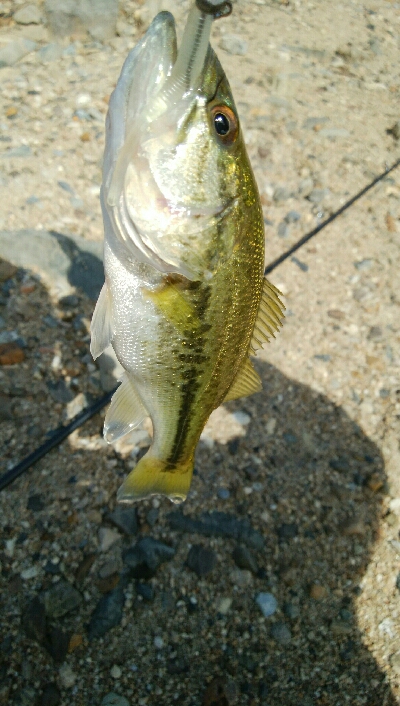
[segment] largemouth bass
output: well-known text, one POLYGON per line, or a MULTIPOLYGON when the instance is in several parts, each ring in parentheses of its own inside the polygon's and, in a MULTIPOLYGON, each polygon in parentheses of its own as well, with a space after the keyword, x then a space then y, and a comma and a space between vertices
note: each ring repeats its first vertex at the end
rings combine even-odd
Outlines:
POLYGON ((209 414, 223 402, 261 390, 261 381, 249 358, 279 328, 283 314, 278 290, 264 278, 264 227, 259 195, 242 136, 237 111, 225 73, 208 41, 213 17, 229 9, 228 3, 219 3, 219 10, 208 0, 197 0, 190 13, 178 53, 173 15, 163 11, 157 15, 144 37, 129 54, 109 103, 101 200, 105 234, 104 256, 105 280, 92 320, 91 353, 96 359, 111 342, 125 373, 107 413, 103 430, 108 443, 132 431, 148 414, 153 422, 152 446, 123 483, 117 499, 128 502, 161 493, 177 503, 185 499, 190 487, 196 446, 209 414))

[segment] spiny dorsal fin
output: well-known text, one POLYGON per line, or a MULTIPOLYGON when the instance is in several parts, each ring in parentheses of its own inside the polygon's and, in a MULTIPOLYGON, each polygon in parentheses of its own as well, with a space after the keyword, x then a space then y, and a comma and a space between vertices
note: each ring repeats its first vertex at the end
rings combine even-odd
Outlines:
POLYGON ((224 400, 224 402, 253 394, 253 393, 261 391, 262 387, 261 380, 254 368, 249 358, 247 358, 244 364, 239 371, 230 388, 224 400))
POLYGON ((140 424, 148 414, 134 385, 124 373, 119 387, 112 397, 110 406, 107 412, 104 424, 104 437, 108 443, 114 442, 121 437, 127 434, 140 424))
POLYGON ((111 342, 112 337, 111 314, 111 296, 105 281, 101 290, 93 315, 91 323, 91 339, 90 350, 94 361, 101 355, 111 342))
POLYGON ((271 336, 275 338, 275 334, 282 325, 282 320, 284 316, 283 311, 285 308, 278 296, 282 293, 266 279, 264 279, 263 288, 259 309, 250 345, 250 352, 254 353, 262 347, 263 343, 269 342, 271 336))

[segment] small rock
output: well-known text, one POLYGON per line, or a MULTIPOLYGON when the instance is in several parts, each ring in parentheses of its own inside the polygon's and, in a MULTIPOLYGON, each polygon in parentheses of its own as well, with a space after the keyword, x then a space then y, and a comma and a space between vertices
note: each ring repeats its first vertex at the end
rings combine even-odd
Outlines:
POLYGON ((392 668, 396 675, 400 675, 400 651, 398 651, 390 656, 389 660, 392 668))
POLYGON ((152 602, 154 598, 154 590, 151 584, 147 583, 137 582, 136 585, 136 589, 137 595, 142 597, 146 602, 152 602))
POLYGON ((108 693, 110 694, 105 695, 101 703, 101 706, 130 706, 128 700, 124 697, 112 692, 108 693))
POLYGON ((174 675, 186 673, 189 671, 190 667, 189 663, 182 657, 175 657, 177 658, 171 659, 167 662, 167 674, 174 675))
POLYGON ((163 639, 160 636, 156 636, 153 643, 155 648, 158 650, 160 650, 164 647, 164 643, 163 639))
POLYGON ((152 507, 146 515, 146 520, 150 527, 154 527, 154 526, 157 522, 159 514, 159 510, 160 509, 152 507))
POLYGON ((15 342, 8 343, 4 343, 0 344, 0 365, 13 365, 21 363, 25 358, 25 354, 21 347, 15 342))
POLYGON ((278 605, 276 598, 271 593, 265 592, 260 592, 256 597, 256 602, 258 606, 259 606, 264 617, 270 617, 276 612, 278 605))
POLYGON ((293 620, 298 618, 300 614, 300 611, 299 606, 289 602, 284 604, 283 609, 284 614, 290 619, 293 620))
POLYGON ((132 578, 148 579, 153 576, 161 564, 172 559, 175 554, 175 549, 150 537, 145 537, 138 541, 136 545, 127 551, 124 555, 124 562, 130 569, 132 578))
POLYGON ((48 21, 52 32, 57 35, 64 36, 87 31, 95 40, 102 41, 115 35, 118 12, 118 0, 84 0, 70 0, 66 4, 64 0, 46 0, 45 5, 45 9, 48 21))
POLYGON ((34 494, 36 495, 33 495, 28 498, 27 507, 28 510, 32 510, 33 512, 37 512, 41 511, 45 508, 45 504, 42 498, 39 494, 34 494))
POLYGON ((288 212, 284 218, 284 221, 289 224, 292 223, 299 221, 301 218, 301 214, 294 210, 292 210, 288 212))
POLYGON ((349 462, 348 461, 344 456, 340 456, 332 460, 331 458, 329 461, 329 465, 332 469, 341 473, 348 473, 350 470, 349 462))
POLYGON ((274 191, 273 196, 273 200, 277 203, 281 203, 289 199, 292 195, 291 191, 288 188, 284 187, 277 187, 274 191))
POLYGON ((59 403, 65 404, 70 402, 73 398, 73 393, 67 386, 64 379, 60 379, 56 381, 48 380, 46 383, 49 393, 53 400, 59 403))
POLYGON ((102 526, 99 530, 99 547, 100 551, 105 552, 116 542, 121 539, 121 535, 116 531, 102 526))
POLYGON ((87 399, 85 393, 80 393, 74 397, 71 401, 67 403, 66 408, 66 416, 68 420, 72 419, 83 411, 83 410, 87 405, 87 399))
POLYGON ((308 194, 307 198, 309 201, 315 204, 320 204, 330 193, 329 189, 314 189, 308 194))
POLYGON ((71 584, 64 580, 60 580, 45 592, 44 598, 44 602, 46 614, 49 618, 60 618, 77 609, 80 605, 82 601, 82 596, 71 584))
POLYGON ((202 706, 234 706, 238 703, 239 697, 239 693, 235 683, 230 677, 224 677, 215 677, 209 684, 203 697, 202 706))
POLYGON ((307 264, 299 260, 297 257, 293 256, 291 257, 291 261, 299 267, 303 272, 307 272, 309 268, 307 264))
POLYGON ((29 638, 36 641, 40 644, 42 644, 45 638, 46 632, 46 619, 45 606, 36 595, 26 606, 22 613, 21 619, 21 623, 28 637, 29 638))
POLYGON ((101 579, 107 578, 116 573, 120 571, 121 567, 121 563, 117 557, 113 557, 101 566, 99 571, 99 575, 101 579))
POLYGON ((67 689, 72 688, 76 681, 77 675, 73 671, 69 664, 65 664, 60 667, 59 671, 59 675, 60 681, 63 687, 67 689))
POLYGON ((367 338, 369 340, 378 340, 382 339, 383 333, 382 328, 379 326, 371 326, 367 338))
POLYGON ((247 54, 248 48, 248 43, 237 35, 233 34, 225 34, 221 39, 219 45, 223 50, 232 55, 238 55, 243 56, 247 54))
POLYGON ((288 225, 284 222, 280 222, 278 226, 278 236, 281 237, 285 238, 289 236, 289 229, 288 225))
POLYGON ((309 594, 312 599, 317 600, 321 600, 327 595, 327 591, 325 587, 319 584, 312 584, 310 588, 309 594))
MULTIPOLYGON (((218 488, 217 493, 218 498, 222 499, 223 500, 227 500, 230 496, 230 491, 226 488, 218 488)), ((1 410, 1 406, 0 408, 1 410)))
POLYGON ((87 577, 96 558, 96 553, 90 553, 83 558, 79 564, 75 574, 75 581, 79 584, 83 582, 87 577))
POLYGON ((19 146, 11 148, 1 153, 0 156, 4 158, 27 157, 32 155, 32 148, 28 145, 19 145, 19 146))
POLYGON ((110 671, 110 674, 113 679, 120 679, 122 674, 122 672, 121 668, 117 665, 113 665, 110 671))
POLYGON ((56 684, 54 683, 49 683, 44 686, 43 691, 41 697, 40 706, 58 706, 61 702, 61 694, 56 684))
POLYGON ((186 562, 188 567, 201 578, 209 574, 215 567, 217 562, 217 558, 215 552, 210 549, 206 548, 201 545, 193 545, 190 550, 186 562))
POLYGON ((120 624, 122 619, 124 603, 124 594, 121 586, 119 586, 112 591, 101 598, 93 612, 89 624, 88 631, 89 641, 103 636, 112 628, 120 624))
POLYGON ((222 597, 217 603, 217 612, 223 615, 227 615, 232 605, 233 601, 231 597, 222 597))
POLYGON ((292 539, 298 535, 298 525, 295 523, 284 523, 277 528, 277 534, 280 540, 285 540, 292 539))
POLYGON ((241 569, 246 569, 252 572, 253 574, 257 574, 258 570, 257 563, 253 555, 250 550, 242 545, 238 545, 233 552, 233 559, 237 566, 241 569))
POLYGON ((400 120, 399 120, 390 128, 387 130, 388 134, 391 134, 396 140, 400 140, 400 120))
POLYGON ((314 184, 314 183, 311 177, 306 177, 299 182, 298 191, 299 195, 306 197, 307 197, 310 192, 312 191, 314 184))
POLYGON ((127 535, 130 536, 137 534, 138 528, 137 515, 137 511, 135 507, 119 505, 117 505, 114 511, 107 516, 107 519, 111 521, 115 526, 127 535))
POLYGON ((253 581, 253 577, 251 572, 247 570, 243 570, 238 568, 234 568, 230 573, 230 579, 233 585, 237 586, 239 588, 243 589, 247 588, 251 585, 253 581))
POLYGON ((17 267, 16 267, 10 263, 4 260, 0 260, 0 282, 4 282, 11 278, 15 275, 17 271, 17 267))
POLYGON ((17 63, 22 58, 33 51, 36 47, 36 43, 27 39, 19 38, 11 41, 0 49, 0 68, 7 66, 11 66, 17 63))
POLYGON ((286 624, 282 622, 276 622, 271 628, 271 634, 272 638, 282 645, 286 645, 290 643, 292 635, 290 630, 286 624))
POLYGON ((322 137, 332 138, 343 137, 348 137, 350 136, 350 132, 346 129, 342 128, 324 128, 320 130, 318 134, 322 137))
POLYGON ((207 536, 215 536, 230 537, 259 551, 263 549, 265 542, 263 536, 253 528, 247 520, 239 520, 233 515, 226 513, 216 511, 208 513, 202 513, 199 518, 193 518, 185 515, 180 511, 168 513, 167 520, 172 530, 201 534, 207 536))
POLYGON ((332 309, 327 311, 328 316, 334 319, 339 320, 343 320, 345 317, 345 313, 340 310, 336 309, 332 309))
POLYGON ((40 48, 38 52, 38 56, 39 60, 43 63, 47 63, 59 60, 62 55, 63 49, 59 44, 55 43, 50 43, 40 48))
POLYGON ((36 691, 32 687, 26 686, 18 690, 14 693, 14 697, 12 702, 13 706, 31 706, 35 703, 37 696, 36 691))
POLYGON ((18 10, 14 13, 13 18, 17 24, 27 25, 32 24, 40 24, 41 20, 41 14, 39 9, 36 5, 28 4, 18 10))
POLYGON ((100 580, 97 582, 97 586, 100 592, 106 594, 113 590, 119 584, 120 578, 119 574, 115 573, 100 580))
POLYGON ((47 651, 54 660, 55 662, 62 663, 66 657, 68 652, 70 636, 58 627, 51 627, 47 633, 44 645, 47 651))
POLYGON ((28 568, 21 571, 20 575, 23 580, 27 580, 32 579, 37 577, 39 573, 39 571, 38 567, 34 566, 30 567, 28 567, 28 568))

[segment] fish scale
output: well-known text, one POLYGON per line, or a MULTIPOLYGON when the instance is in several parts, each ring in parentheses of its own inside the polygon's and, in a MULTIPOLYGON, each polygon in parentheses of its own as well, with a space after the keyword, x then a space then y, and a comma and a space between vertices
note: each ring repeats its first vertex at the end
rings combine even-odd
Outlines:
POLYGON ((250 361, 249 355, 280 327, 282 307, 277 290, 264 279, 264 228, 260 199, 239 126, 239 120, 226 76, 204 33, 204 12, 193 6, 177 59, 173 18, 168 12, 158 15, 139 44, 128 57, 110 102, 101 197, 105 229, 105 284, 93 316, 91 349, 95 358, 111 343, 126 374, 113 398, 105 420, 105 438, 111 442, 130 432, 148 413, 153 423, 153 441, 149 450, 125 480, 118 493, 119 500, 127 502, 162 493, 177 503, 185 499, 190 487, 196 446, 210 413, 226 399, 232 399, 261 390, 260 380, 250 361), (157 77, 153 85, 146 85, 146 102, 141 95, 134 100, 135 90, 141 90, 140 73, 157 77), (158 77, 148 62, 160 61, 162 72, 158 77), (198 39, 195 49, 186 46, 188 36, 198 39), (186 72, 184 56, 189 56, 190 70, 186 72), (205 56, 200 72, 198 51, 205 56), (172 67, 167 77, 164 72, 167 65, 172 67), (143 104, 142 111, 131 107, 143 104))

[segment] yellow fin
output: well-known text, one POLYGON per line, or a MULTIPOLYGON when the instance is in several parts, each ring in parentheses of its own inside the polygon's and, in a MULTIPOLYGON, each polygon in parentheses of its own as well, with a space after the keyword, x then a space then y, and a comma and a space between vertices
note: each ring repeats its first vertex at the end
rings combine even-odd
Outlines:
POLYGON ((224 402, 253 394, 262 390, 262 384, 259 376, 255 370, 249 358, 247 358, 233 382, 224 400, 224 402))
POLYGON ((173 466, 154 456, 150 449, 129 474, 117 492, 117 501, 129 503, 156 495, 166 495, 173 503, 179 503, 185 500, 189 491, 192 477, 194 461, 193 457, 186 462, 173 466))
POLYGON ((91 323, 91 336, 90 351, 94 360, 99 357, 110 344, 112 337, 111 314, 111 298, 106 281, 102 288, 96 304, 91 323))
POLYGON ((185 296, 181 288, 173 283, 167 281, 161 289, 155 291, 145 290, 145 294, 160 310, 169 321, 179 330, 184 330, 189 326, 198 327, 199 321, 196 312, 190 301, 185 296))
POLYGON ((264 279, 263 288, 260 304, 250 345, 250 350, 254 353, 262 347, 263 343, 269 342, 270 336, 275 337, 275 333, 279 331, 279 329, 282 325, 282 320, 284 317, 283 311, 285 308, 279 297, 280 291, 266 279, 264 279))
POLYGON ((111 399, 111 403, 106 415, 104 425, 104 437, 108 443, 112 443, 121 437, 127 434, 140 424, 147 415, 146 410, 135 387, 126 375, 123 375, 121 384, 111 399))

